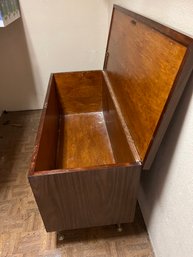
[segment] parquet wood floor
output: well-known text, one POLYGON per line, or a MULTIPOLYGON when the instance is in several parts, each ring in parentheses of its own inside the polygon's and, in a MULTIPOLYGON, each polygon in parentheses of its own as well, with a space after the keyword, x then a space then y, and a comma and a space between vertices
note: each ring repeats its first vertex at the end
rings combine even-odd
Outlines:
POLYGON ((61 242, 57 240, 56 233, 47 233, 45 230, 35 202, 27 179, 27 173, 40 116, 40 111, 27 111, 25 112, 11 112, 3 115, 0 119, 0 256, 3 257, 154 257, 153 253, 141 214, 138 207, 134 223, 124 225, 121 233, 117 232, 116 226, 110 226, 104 227, 64 232, 64 240, 61 242))

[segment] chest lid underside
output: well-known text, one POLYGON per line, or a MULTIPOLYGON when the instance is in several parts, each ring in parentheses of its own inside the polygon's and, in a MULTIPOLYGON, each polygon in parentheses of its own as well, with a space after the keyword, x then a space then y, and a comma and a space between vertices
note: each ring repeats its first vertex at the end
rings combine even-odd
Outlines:
POLYGON ((175 31, 153 21, 118 6, 114 6, 113 11, 109 36, 104 67, 104 73, 110 84, 123 117, 144 168, 149 169, 153 160, 179 100, 190 76, 193 68, 192 39, 175 31))

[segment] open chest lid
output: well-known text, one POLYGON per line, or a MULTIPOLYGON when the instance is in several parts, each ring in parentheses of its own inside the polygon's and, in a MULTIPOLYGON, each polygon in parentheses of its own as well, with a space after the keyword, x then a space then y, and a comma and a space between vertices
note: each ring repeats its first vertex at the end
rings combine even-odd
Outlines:
POLYGON ((139 158, 142 163, 144 169, 149 169, 153 161, 164 134, 167 128, 184 89, 193 70, 193 39, 137 14, 115 5, 113 11, 104 66, 104 73, 107 78, 118 103, 122 116, 136 148, 139 158))

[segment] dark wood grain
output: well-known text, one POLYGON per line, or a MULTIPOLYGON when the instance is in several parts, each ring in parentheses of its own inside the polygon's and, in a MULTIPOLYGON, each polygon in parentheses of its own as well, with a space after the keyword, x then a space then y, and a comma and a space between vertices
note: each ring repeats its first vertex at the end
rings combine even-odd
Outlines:
POLYGON ((118 164, 119 162, 126 163, 132 163, 136 162, 134 156, 130 147, 129 140, 131 139, 127 138, 127 137, 122 124, 111 96, 106 83, 104 79, 103 84, 103 109, 105 121, 112 147, 115 160, 118 164))
POLYGON ((56 165, 56 159, 58 139, 59 118, 59 114, 60 116, 58 102, 56 91, 55 82, 52 75, 50 79, 48 90, 44 105, 42 112, 39 128, 35 144, 31 165, 30 174, 32 174, 36 171, 54 169, 56 165))
POLYGON ((192 38, 175 30, 165 25, 159 23, 149 18, 143 16, 134 12, 117 5, 114 5, 113 11, 114 10, 115 10, 119 12, 124 13, 128 16, 132 17, 134 22, 136 21, 134 20, 140 21, 140 22, 145 24, 153 29, 158 31, 159 33, 163 34, 177 42, 184 45, 185 46, 190 46, 188 45, 192 44, 192 38))
POLYGON ((89 227, 113 224, 122 223, 127 223, 132 221, 134 216, 140 171, 140 166, 132 166, 128 167, 120 167, 108 169, 82 171, 82 172, 69 172, 58 174, 54 174, 47 176, 36 176, 28 177, 41 214, 47 231, 58 231, 72 229, 89 227))
POLYGON ((105 124, 104 118, 102 112, 90 112, 92 113, 87 113, 66 115, 62 117, 61 125, 60 130, 61 131, 59 141, 58 161, 57 168, 63 168, 61 169, 70 168, 87 167, 91 167, 99 165, 111 164, 115 162, 114 159, 112 150, 105 124))
POLYGON ((142 160, 144 160, 145 157, 155 132, 166 103, 174 84, 177 75, 185 55, 187 48, 183 45, 166 36, 137 20, 133 23, 133 18, 116 9, 114 11, 107 51, 109 55, 107 64, 105 69, 110 81, 120 107, 122 113, 128 128, 135 143, 137 149, 142 160))
POLYGON ((102 76, 101 71, 84 71, 82 72, 78 72, 56 73, 54 74, 60 103, 62 107, 62 112, 66 114, 80 113, 89 112, 95 112, 102 111, 102 104, 101 100, 102 92, 102 76))

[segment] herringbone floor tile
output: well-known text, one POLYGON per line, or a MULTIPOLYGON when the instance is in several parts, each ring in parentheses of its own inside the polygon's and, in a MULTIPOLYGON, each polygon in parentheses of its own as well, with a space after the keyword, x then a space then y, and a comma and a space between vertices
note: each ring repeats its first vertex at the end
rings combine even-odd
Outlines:
POLYGON ((58 241, 56 233, 47 233, 44 228, 42 221, 27 180, 27 175, 34 142, 37 131, 40 115, 40 111, 28 111, 24 112, 11 112, 3 115, 0 119, 0 256, 3 257, 154 257, 149 240, 139 208, 136 213, 135 222, 132 224, 124 224, 122 233, 118 233, 115 226, 69 231, 64 233, 64 239, 62 242, 58 241))

